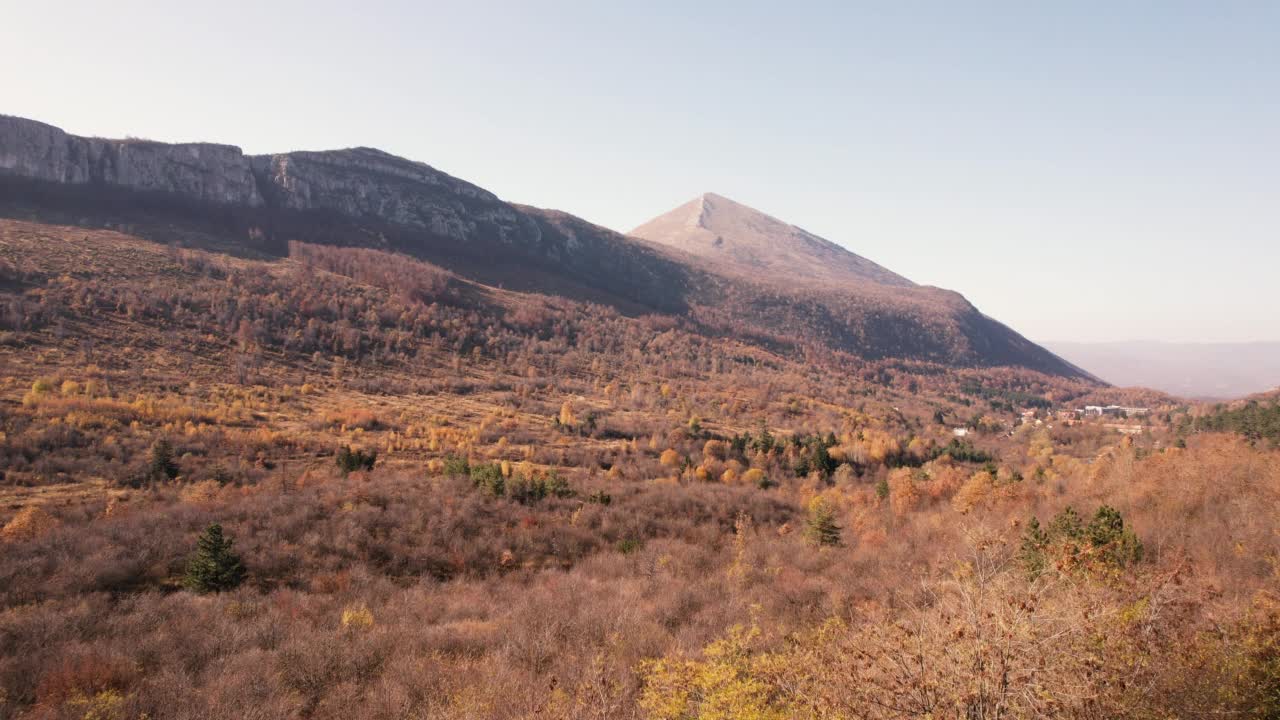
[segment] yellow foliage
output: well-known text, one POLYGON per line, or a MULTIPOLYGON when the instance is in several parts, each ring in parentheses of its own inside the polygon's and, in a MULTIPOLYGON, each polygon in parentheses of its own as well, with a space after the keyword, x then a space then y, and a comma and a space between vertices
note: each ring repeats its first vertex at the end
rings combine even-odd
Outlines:
POLYGON ((750 646, 759 635, 758 628, 745 629, 735 625, 724 639, 719 640, 704 648, 704 660, 662 659, 643 662, 644 687, 639 705, 653 720, 781 720, 792 716, 786 707, 775 704, 771 685, 759 676, 771 674, 771 658, 767 655, 753 653, 750 646))
POLYGON ((1027 455, 1031 460, 1040 465, 1046 465, 1050 463, 1053 455, 1053 444, 1051 439, 1047 430, 1040 430, 1034 435, 1029 444, 1027 455))
POLYGON ((890 472, 888 477, 889 493, 889 500, 892 511, 897 515, 903 515, 915 509, 920 499, 920 493, 917 489, 912 478, 912 470, 905 468, 900 468, 890 472))
POLYGON ((78 694, 67 702, 83 720, 121 720, 125 717, 124 708, 125 697, 118 691, 113 689, 107 689, 88 696, 78 694))
POLYGON ((952 500, 953 509, 963 514, 967 513, 976 508, 990 503, 994 489, 994 479, 989 472, 983 470, 977 472, 959 488, 952 500))
POLYGON ((12 518, 0 531, 0 540, 5 542, 30 540, 38 537, 55 528, 59 525, 59 521, 40 507, 33 505, 23 509, 12 518))
POLYGON ((681 463, 682 459, 679 453, 673 449, 669 448, 660 455, 660 463, 665 466, 670 467, 678 467, 681 463))
POLYGON ((367 606, 362 604, 345 607, 342 613, 341 621, 343 628, 360 629, 365 629, 374 626, 374 618, 372 613, 367 606))
POLYGON ((576 425, 577 421, 571 401, 566 400, 561 407, 558 418, 561 425, 570 426, 576 425))
POLYGON ((86 382, 84 388, 84 392, 87 396, 96 398, 108 394, 109 390, 104 382, 99 380, 91 379, 86 382))
POLYGON ((111 497, 104 508, 102 515, 103 518, 113 517, 121 514, 125 509, 123 501, 118 497, 111 497))
POLYGON ((199 482, 190 484, 186 486, 181 490, 180 495, 181 499, 185 502, 197 504, 210 502, 217 499, 222 487, 214 480, 206 480, 199 482))
POLYGON ((948 460, 947 455, 925 466, 929 477, 927 485, 927 491, 930 497, 936 499, 948 497, 955 493, 963 484, 965 480, 962 471, 948 460))

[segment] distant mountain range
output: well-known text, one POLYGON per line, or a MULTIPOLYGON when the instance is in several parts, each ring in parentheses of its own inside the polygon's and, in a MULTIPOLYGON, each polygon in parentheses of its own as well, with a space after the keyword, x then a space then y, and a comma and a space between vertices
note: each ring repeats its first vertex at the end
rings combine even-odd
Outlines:
POLYGON ((778 352, 838 351, 873 360, 898 358, 963 367, 1017 366, 1060 376, 1090 379, 1088 374, 987 316, 956 292, 923 286, 810 233, 717 195, 707 194, 644 225, 629 237, 565 213, 512 204, 477 186, 430 167, 371 148, 248 156, 234 146, 78 137, 34 120, 0 115, 0 214, 45 222, 127 225, 135 233, 161 242, 198 243, 267 256, 286 254, 289 240, 394 250, 425 259, 477 282, 517 290, 544 292, 611 305, 629 314, 661 314, 679 318, 703 332, 764 344, 778 352))
POLYGON ((1116 385, 1148 387, 1186 398, 1209 399, 1230 399, 1280 388, 1280 342, 1230 343, 1109 342, 1103 343, 1052 342, 1045 345, 1071 362, 1116 385))

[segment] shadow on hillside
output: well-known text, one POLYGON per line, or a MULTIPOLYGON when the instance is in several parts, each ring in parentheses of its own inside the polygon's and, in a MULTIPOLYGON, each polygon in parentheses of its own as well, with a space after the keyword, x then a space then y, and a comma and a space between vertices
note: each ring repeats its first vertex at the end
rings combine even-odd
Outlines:
MULTIPOLYGON (((576 257, 577 262, 558 262, 489 237, 482 230, 466 242, 372 219, 357 221, 334 212, 210 205, 167 193, 145 192, 101 185, 68 185, 0 177, 0 216, 20 220, 117 231, 153 242, 226 254, 247 259, 267 260, 287 257, 289 240, 346 247, 361 247, 402 253, 437 265, 473 282, 513 291, 551 294, 612 307, 630 317, 657 312, 678 313, 686 311, 683 274, 674 271, 670 283, 654 271, 638 283, 631 265, 645 264, 648 258, 616 258, 624 262, 611 262, 611 239, 601 238, 595 257, 576 257), (567 265, 580 265, 576 272, 565 272, 567 265)), ((529 215, 547 233, 557 232, 542 216, 529 215)))

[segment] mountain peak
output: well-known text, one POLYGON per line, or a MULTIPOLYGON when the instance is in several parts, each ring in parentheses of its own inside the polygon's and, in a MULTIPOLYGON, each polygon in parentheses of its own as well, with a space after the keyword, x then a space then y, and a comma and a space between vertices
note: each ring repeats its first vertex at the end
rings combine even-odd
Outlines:
POLYGON ((763 275, 789 277, 831 285, 872 284, 908 287, 915 283, 834 243, 758 210, 713 192, 705 192, 696 198, 632 230, 630 235, 678 249, 710 261, 720 270, 755 276, 763 275))

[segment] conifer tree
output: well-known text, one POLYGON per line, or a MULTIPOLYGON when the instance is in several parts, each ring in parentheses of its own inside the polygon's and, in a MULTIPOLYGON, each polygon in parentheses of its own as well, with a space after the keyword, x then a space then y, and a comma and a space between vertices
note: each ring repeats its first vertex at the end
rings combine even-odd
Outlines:
POLYGON ((841 527, 836 523, 834 511, 823 498, 818 497, 811 502, 805 531, 806 539, 811 543, 817 546, 835 546, 841 543, 841 527))
POLYGON ((374 450, 353 450, 348 446, 341 446, 335 457, 336 464, 345 476, 351 472, 359 470, 371 470, 376 462, 377 454, 374 450))
POLYGON ((1045 552, 1049 544, 1049 536, 1041 526, 1037 518, 1033 516, 1029 521, 1027 528, 1023 536, 1019 557, 1026 571, 1031 579, 1038 577, 1044 570, 1046 566, 1045 552))
POLYGON ((1121 513, 1111 506, 1103 505, 1096 512, 1086 530, 1090 542, 1098 551, 1102 559, 1115 565, 1124 566, 1141 560, 1144 552, 1142 544, 1133 532, 1125 527, 1121 513))
POLYGON ((1084 523, 1072 506, 1067 506, 1051 521, 1048 530, 1049 537, 1056 539, 1066 539, 1076 541, 1080 540, 1084 534, 1084 523))
POLYGON ((148 470, 149 479, 156 482, 173 479, 179 474, 180 470, 173 458, 174 452, 171 444, 166 440, 160 439, 151 447, 148 470))
POLYGON ((184 585, 189 589, 198 593, 213 593, 232 589, 238 586, 244 579, 246 571, 239 557, 231 551, 232 540, 224 536, 221 524, 214 523, 208 526, 198 540, 196 550, 188 561, 184 585))

